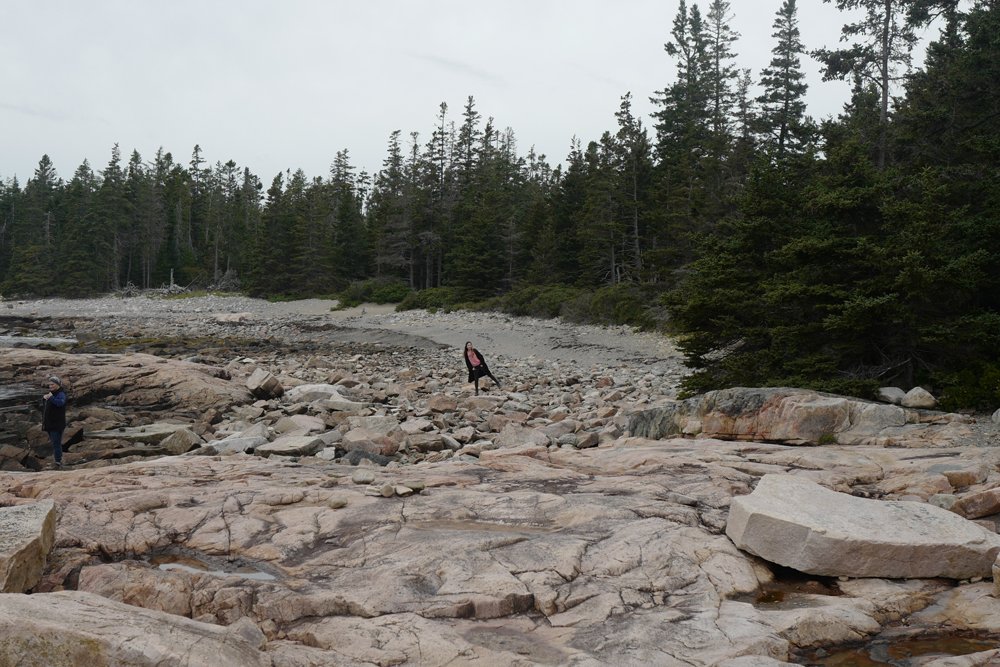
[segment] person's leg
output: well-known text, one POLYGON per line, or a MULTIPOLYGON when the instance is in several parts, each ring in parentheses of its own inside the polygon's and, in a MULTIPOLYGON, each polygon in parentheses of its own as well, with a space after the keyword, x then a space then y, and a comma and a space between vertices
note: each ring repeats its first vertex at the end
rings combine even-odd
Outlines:
POLYGON ((49 434, 53 449, 54 460, 57 467, 61 466, 62 458, 62 454, 63 454, 61 445, 62 441, 63 433, 62 431, 50 431, 49 434))
POLYGON ((496 379, 494 375, 490 372, 489 371, 488 375, 492 381, 496 384, 498 389, 502 390, 502 386, 499 380, 496 379))

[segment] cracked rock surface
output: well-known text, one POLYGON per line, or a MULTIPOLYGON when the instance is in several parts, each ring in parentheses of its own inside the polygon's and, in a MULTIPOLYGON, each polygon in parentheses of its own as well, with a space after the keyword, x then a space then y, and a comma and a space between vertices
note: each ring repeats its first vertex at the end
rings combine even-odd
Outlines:
MULTIPOLYGON (((984 616, 973 611, 990 585, 896 585, 844 587, 843 595, 790 611, 750 603, 754 593, 774 582, 773 570, 763 561, 738 550, 723 533, 732 497, 749 494, 763 474, 778 472, 814 480, 831 488, 877 495, 878 485, 919 489, 941 475, 942 450, 786 446, 736 442, 626 438, 578 452, 530 445, 482 452, 478 462, 457 460, 372 470, 373 484, 351 482, 352 467, 333 465, 303 465, 240 455, 220 458, 178 457, 70 473, 0 474, 0 503, 14 505, 52 498, 60 509, 53 563, 36 592, 70 586, 117 602, 220 626, 253 624, 267 639, 260 651, 275 665, 407 664, 440 665, 572 664, 576 665, 718 663, 745 655, 785 661, 795 649, 859 639, 879 631, 886 622, 930 607, 947 608, 949 623, 982 627, 984 616), (157 569, 147 558, 167 552, 223 562, 225 572, 157 569), (409 497, 368 495, 365 490, 385 486, 424 488, 409 497), (250 565, 273 578, 234 577, 238 565, 250 565)), ((996 467, 997 453, 983 448, 948 449, 953 465, 996 467)), ((969 489, 1000 483, 995 473, 969 489)), ((927 612, 932 623, 946 612, 927 612)))

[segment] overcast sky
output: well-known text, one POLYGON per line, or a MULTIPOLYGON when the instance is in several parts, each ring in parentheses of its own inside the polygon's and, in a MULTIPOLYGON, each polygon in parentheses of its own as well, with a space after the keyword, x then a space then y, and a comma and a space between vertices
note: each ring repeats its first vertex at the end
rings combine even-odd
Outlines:
MULTIPOLYGON (((381 166, 391 131, 419 131, 422 144, 429 139, 440 102, 448 103, 450 117, 458 122, 467 97, 473 95, 479 113, 514 131, 522 155, 533 145, 553 166, 564 161, 573 135, 587 142, 616 127, 615 114, 622 95, 631 90, 637 111, 648 123, 649 96, 673 81, 674 66, 664 49, 677 8, 677 0, 543 0, 492 2, 437 0, 341 0, 110 2, 0 0, 0 180, 17 176, 23 187, 43 154, 49 154, 61 177, 68 180, 85 157, 95 169, 104 169, 117 142, 125 160, 133 149, 149 160, 160 146, 186 165, 196 143, 209 163, 233 159, 268 183, 279 170, 302 168, 308 176, 326 176, 337 150, 347 149, 356 168, 376 172, 381 166)), ((752 67, 755 81, 770 59, 772 23, 781 0, 731 0, 732 27, 743 35, 736 47, 739 67, 752 67)), ((821 0, 799 0, 800 30, 807 49, 836 45, 845 17, 821 0)), ((818 118, 838 114, 849 92, 845 82, 821 83, 816 61, 803 59, 809 82, 808 113, 818 118)))

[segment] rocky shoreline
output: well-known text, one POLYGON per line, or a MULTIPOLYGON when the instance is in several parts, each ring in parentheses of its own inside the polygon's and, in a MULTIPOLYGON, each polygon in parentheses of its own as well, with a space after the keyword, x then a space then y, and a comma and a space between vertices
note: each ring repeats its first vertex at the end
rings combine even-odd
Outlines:
MULTIPOLYGON (((989 419, 899 408, 794 390, 742 390, 686 402, 675 401, 683 366, 671 340, 647 334, 478 313, 397 313, 371 306, 331 313, 327 303, 274 304, 235 297, 14 303, 0 316, 12 348, 0 350, 0 382, 12 392, 0 420, 0 537, 3 509, 53 504, 55 520, 37 530, 55 545, 34 581, 0 597, 0 653, 71 655, 83 647, 108 664, 305 665, 520 665, 693 664, 750 667, 801 661, 865 638, 912 637, 944 632, 1000 635, 1000 610, 989 567, 1000 550, 1000 455, 989 419), (913 548, 918 532, 853 530, 835 560, 841 493, 875 512, 895 507, 941 512, 939 533, 961 535, 954 556, 941 556, 948 540, 913 548), (72 394, 66 471, 43 472, 46 444, 30 406, 17 403, 52 372, 66 378, 72 394), (482 348, 505 390, 486 385, 478 397, 467 382, 458 347, 469 338, 482 348), (888 579, 863 573, 855 550, 902 553, 920 578, 888 579), (822 572, 791 584, 781 544, 797 544, 810 535, 822 572), (801 519, 782 512, 783 480, 794 480, 801 519), (743 498, 755 500, 728 538, 730 505, 743 498), (118 619, 119 627, 101 629, 103 617, 118 619), (51 617, 59 632, 35 619, 51 617)), ((987 664, 991 656, 980 653, 967 664, 987 664)))

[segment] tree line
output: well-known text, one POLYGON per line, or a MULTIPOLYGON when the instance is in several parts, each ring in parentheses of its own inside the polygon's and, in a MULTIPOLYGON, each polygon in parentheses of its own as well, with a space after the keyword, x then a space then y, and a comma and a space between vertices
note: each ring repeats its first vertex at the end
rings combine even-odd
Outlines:
POLYGON ((565 162, 553 169, 542 154, 519 152, 514 132, 481 115, 471 96, 457 116, 442 102, 430 134, 392 132, 378 173, 357 173, 345 149, 337 154, 327 175, 310 178, 301 171, 278 173, 267 188, 249 169, 230 162, 207 165, 197 145, 186 166, 161 150, 148 162, 134 151, 125 164, 116 145, 106 167, 96 172, 86 161, 64 182, 46 156, 23 187, 15 180, 0 182, 0 273, 2 294, 87 295, 134 284, 143 288, 174 280, 240 288, 256 295, 334 294, 359 280, 374 279, 418 290, 444 288, 458 301, 475 302, 532 286, 617 289, 666 308, 697 373, 687 382, 690 391, 737 384, 792 384, 864 394, 881 383, 959 385, 959 374, 988 375, 998 362, 996 214, 1000 28, 997 0, 979 0, 965 8, 950 0, 834 0, 839 9, 862 9, 859 21, 843 26, 841 45, 807 49, 799 35, 796 0, 784 0, 775 13, 771 64, 758 73, 740 67, 729 2, 711 0, 705 10, 681 0, 664 50, 676 66, 676 76, 649 96, 655 107, 648 128, 634 112, 631 92, 622 96, 613 127, 587 144, 573 137, 565 162), (806 113, 803 62, 809 56, 820 62, 825 78, 851 81, 851 97, 838 117, 815 120, 806 113), (917 30, 935 21, 941 29, 920 70, 909 63, 917 30))

